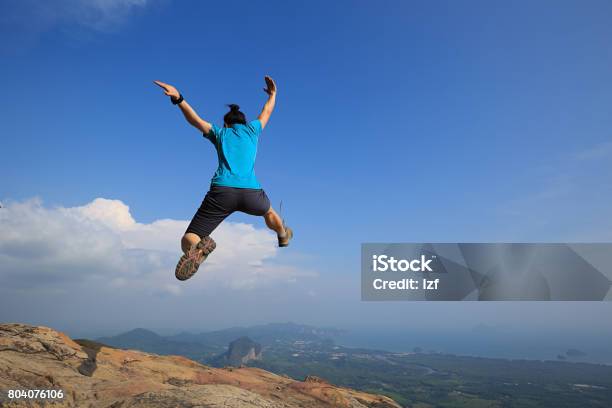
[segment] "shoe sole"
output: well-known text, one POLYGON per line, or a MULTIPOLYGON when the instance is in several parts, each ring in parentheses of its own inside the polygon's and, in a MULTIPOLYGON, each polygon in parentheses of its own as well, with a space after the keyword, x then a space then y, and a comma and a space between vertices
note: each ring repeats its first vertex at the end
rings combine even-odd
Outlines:
POLYGON ((286 247, 289 245, 289 241, 293 238, 293 231, 291 228, 287 227, 285 227, 287 235, 286 237, 282 239, 282 242, 280 238, 279 241, 279 247, 286 247))
POLYGON ((175 276, 179 281, 184 281, 192 277, 197 271, 199 267, 216 247, 215 241, 211 237, 206 237, 192 247, 187 254, 182 255, 177 264, 175 272, 175 276))

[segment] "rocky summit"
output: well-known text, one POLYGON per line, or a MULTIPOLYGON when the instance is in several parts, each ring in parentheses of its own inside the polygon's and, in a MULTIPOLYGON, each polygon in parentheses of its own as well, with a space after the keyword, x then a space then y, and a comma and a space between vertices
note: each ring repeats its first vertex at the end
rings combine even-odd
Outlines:
POLYGON ((335 386, 318 377, 308 377, 302 382, 255 368, 212 368, 178 356, 162 356, 138 351, 117 349, 86 340, 73 340, 64 334, 49 328, 18 324, 0 324, 0 407, 67 407, 116 408, 141 407, 214 408, 219 407, 256 408, 400 408, 398 404, 386 397, 335 386), (31 398, 8 399, 8 390, 62 390, 63 399, 55 401, 31 398))

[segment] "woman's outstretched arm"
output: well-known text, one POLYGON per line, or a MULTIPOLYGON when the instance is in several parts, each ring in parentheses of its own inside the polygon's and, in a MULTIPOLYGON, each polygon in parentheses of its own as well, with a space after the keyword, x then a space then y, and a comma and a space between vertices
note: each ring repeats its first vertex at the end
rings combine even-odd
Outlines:
MULTIPOLYGON (((184 100, 183 100, 178 103, 178 105, 186 120, 193 126, 202 132, 208 134, 212 127, 210 123, 200 118, 193 108, 184 100)), ((171 85, 164 83, 160 81, 154 81, 154 83, 164 89, 164 93, 169 96, 174 100, 180 100, 181 96, 179 92, 176 88, 171 85)))
POLYGON ((260 121, 263 129, 266 125, 274 109, 275 105, 276 96, 277 90, 274 80, 270 77, 266 75, 265 79, 267 87, 263 89, 269 96, 267 101, 264 106, 258 118, 260 121))

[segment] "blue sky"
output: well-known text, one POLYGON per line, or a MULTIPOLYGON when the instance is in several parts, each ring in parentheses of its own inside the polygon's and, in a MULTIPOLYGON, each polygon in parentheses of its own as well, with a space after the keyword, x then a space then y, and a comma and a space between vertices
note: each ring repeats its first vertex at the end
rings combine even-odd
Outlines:
MULTIPOLYGON (((3 89, 0 128, 0 199, 4 202, 41 198, 45 206, 80 207, 99 197, 123 201, 137 221, 147 224, 160 219, 188 220, 202 200, 217 162, 212 146, 189 127, 152 81, 158 79, 175 85, 204 118, 220 125, 227 103, 239 103, 249 118, 255 118, 265 100, 263 75, 272 75, 279 88, 277 107, 261 139, 256 173, 276 207, 282 198, 286 217, 296 231, 295 245, 280 258, 317 271, 325 279, 349 281, 357 287, 360 242, 573 241, 610 241, 612 237, 612 134, 612 80, 612 4, 602 1, 491 2, 487 1, 389 2, 228 2, 105 0, 94 6, 78 0, 64 0, 51 7, 42 2, 1 1, 0 21, 3 89)), ((608 305, 582 305, 586 313, 610 313, 608 305)), ((230 221, 251 223, 262 229, 262 221, 235 214, 230 221)), ((350 306, 340 305, 337 318, 350 314, 350 306)), ((548 319, 553 312, 541 309, 536 318, 548 319)), ((518 309, 505 305, 506 316, 515 316, 518 309)), ((270 319, 284 319, 284 314, 262 314, 270 319)), ((356 304, 357 291, 345 297, 356 304)), ((408 305, 383 306, 403 311, 408 305)), ((379 306, 368 306, 372 317, 379 306)), ((566 315, 561 305, 557 317, 566 315)))

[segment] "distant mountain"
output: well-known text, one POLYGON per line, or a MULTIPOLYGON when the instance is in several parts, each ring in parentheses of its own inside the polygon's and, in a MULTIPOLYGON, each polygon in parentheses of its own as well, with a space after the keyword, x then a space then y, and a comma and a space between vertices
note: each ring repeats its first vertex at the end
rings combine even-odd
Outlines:
POLYGON ((567 357, 572 358, 579 358, 587 356, 588 355, 584 352, 580 350, 576 349, 568 349, 565 354, 566 354, 567 357))
POLYGON ((149 330, 141 328, 137 328, 130 331, 111 337, 102 337, 97 340, 105 344, 114 345, 111 343, 120 343, 126 345, 133 343, 138 344, 156 345, 160 343, 165 341, 164 338, 153 332, 149 330))
POLYGON ((276 323, 246 327, 237 327, 214 331, 204 332, 198 334, 188 333, 181 333, 177 335, 167 337, 168 339, 181 342, 185 341, 205 344, 210 345, 221 345, 225 346, 230 342, 240 337, 248 337, 263 345, 268 345, 280 342, 305 341, 329 341, 345 332, 335 328, 321 328, 288 322, 289 323, 276 323))
POLYGON ((230 343, 241 338, 247 338, 258 346, 260 350, 264 346, 283 344, 290 344, 298 341, 321 344, 333 344, 333 338, 344 332, 334 328, 319 328, 311 326, 292 323, 274 323, 249 327, 237 327, 214 331, 198 333, 185 332, 170 336, 162 336, 150 330, 139 328, 114 336, 97 338, 96 341, 111 346, 126 349, 136 349, 152 353, 169 355, 173 354, 182 355, 195 360, 218 366, 233 365, 224 359, 230 343))
POLYGON ((239 367, 245 365, 251 361, 256 360, 260 360, 262 357, 262 346, 247 337, 240 337, 230 343, 227 351, 212 361, 211 364, 218 366, 230 366, 239 367))
POLYGON ((110 337, 103 337, 96 339, 97 342, 111 346, 124 349, 136 349, 152 353, 170 355, 177 354, 201 361, 206 358, 221 352, 225 348, 221 348, 200 343, 185 341, 175 341, 165 336, 161 336, 154 332, 146 329, 138 328, 125 333, 110 337))

